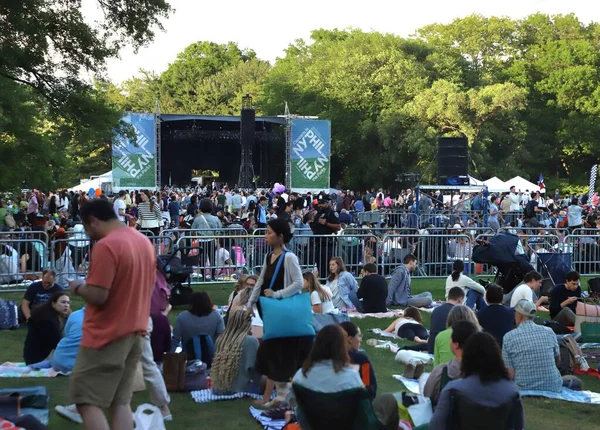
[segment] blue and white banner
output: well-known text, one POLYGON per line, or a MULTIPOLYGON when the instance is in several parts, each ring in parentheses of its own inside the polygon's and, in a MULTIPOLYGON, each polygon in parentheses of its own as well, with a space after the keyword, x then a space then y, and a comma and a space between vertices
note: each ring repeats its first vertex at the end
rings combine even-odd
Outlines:
POLYGON ((112 165, 113 169, 112 174, 113 190, 117 191, 121 189, 153 189, 157 186, 156 182, 155 135, 155 115, 146 113, 135 113, 129 112, 121 120, 132 125, 135 135, 135 139, 130 139, 129 136, 119 135, 113 139, 112 165))
POLYGON ((293 191, 304 192, 317 192, 329 189, 330 185, 331 130, 330 120, 317 120, 293 119, 291 126, 291 187, 293 191))

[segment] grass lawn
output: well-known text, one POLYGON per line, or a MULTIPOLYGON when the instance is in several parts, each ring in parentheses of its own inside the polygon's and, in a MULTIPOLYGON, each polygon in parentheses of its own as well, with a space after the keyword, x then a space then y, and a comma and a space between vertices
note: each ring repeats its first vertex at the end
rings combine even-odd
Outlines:
MULTIPOLYGON (((205 404, 195 404, 188 393, 172 394, 171 408, 174 418, 172 423, 167 424, 167 428, 178 429, 190 428, 231 429, 245 429, 260 428, 247 412, 251 400, 246 399, 205 404)), ((525 398, 526 428, 543 430, 559 428, 597 429, 600 416, 600 405, 585 405, 552 400, 525 398)), ((404 366, 395 362, 393 354, 387 350, 376 349, 366 345, 366 340, 373 337, 367 330, 371 328, 385 328, 392 321, 370 318, 356 321, 363 331, 363 347, 373 363, 378 381, 378 393, 402 391, 404 387, 392 378, 391 374, 401 374, 404 366)), ((50 422, 50 429, 73 429, 82 427, 59 418, 53 411, 55 404, 67 404, 68 378, 58 377, 53 379, 0 379, 0 388, 45 385, 51 395, 50 422)), ((0 335, 0 362, 9 361, 21 361, 26 328, 13 331, 2 331, 0 335)), ((413 279, 413 292, 431 291, 436 298, 443 299, 444 281, 439 279, 413 279)), ((230 291, 231 285, 209 285, 204 287, 196 287, 208 291, 216 304, 225 304, 230 291)), ((584 388, 596 392, 600 392, 600 380, 584 376, 584 388)), ((132 405, 133 409, 139 404, 149 402, 148 392, 135 394, 132 405)), ((8 293, 1 296, 7 299, 20 300, 21 295, 8 293)), ((82 306, 80 299, 74 298, 71 306, 76 310, 82 306)), ((170 315, 172 322, 183 309, 176 309, 170 315)), ((430 314, 424 313, 424 324, 428 326, 430 314)))

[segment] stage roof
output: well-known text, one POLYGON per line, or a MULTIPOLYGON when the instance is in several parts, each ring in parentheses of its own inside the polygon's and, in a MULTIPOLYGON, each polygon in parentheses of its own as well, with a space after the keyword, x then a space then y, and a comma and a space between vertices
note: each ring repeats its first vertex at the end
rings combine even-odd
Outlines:
MULTIPOLYGON (((162 121, 166 122, 171 121, 187 121, 191 120, 214 121, 238 122, 242 121, 240 116, 231 116, 209 115, 190 115, 168 114, 161 114, 160 116, 162 121)), ((285 118, 279 117, 263 117, 257 116, 255 120, 257 122, 266 122, 284 125, 286 121, 285 118)))

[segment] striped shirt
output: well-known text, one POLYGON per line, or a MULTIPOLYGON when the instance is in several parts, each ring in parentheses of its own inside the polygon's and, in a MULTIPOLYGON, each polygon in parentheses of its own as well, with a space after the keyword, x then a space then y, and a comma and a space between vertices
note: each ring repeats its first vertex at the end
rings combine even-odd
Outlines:
POLYGON ((138 216, 141 222, 142 228, 154 228, 159 227, 162 223, 162 216, 159 205, 154 201, 154 210, 152 211, 150 206, 151 202, 149 201, 138 203, 138 216), (153 225, 154 222, 157 225, 153 225))

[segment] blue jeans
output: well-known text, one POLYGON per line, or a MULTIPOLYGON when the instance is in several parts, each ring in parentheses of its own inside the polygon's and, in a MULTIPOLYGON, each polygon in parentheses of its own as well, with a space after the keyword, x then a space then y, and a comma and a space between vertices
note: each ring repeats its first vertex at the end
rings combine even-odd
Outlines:
POLYGON ((482 310, 488 306, 484 299, 482 294, 472 289, 467 289, 466 300, 466 306, 472 309, 482 310))
POLYGON ((358 297, 357 296, 356 292, 351 291, 348 295, 349 298, 352 303, 358 312, 363 313, 364 313, 364 308, 362 303, 358 297))

